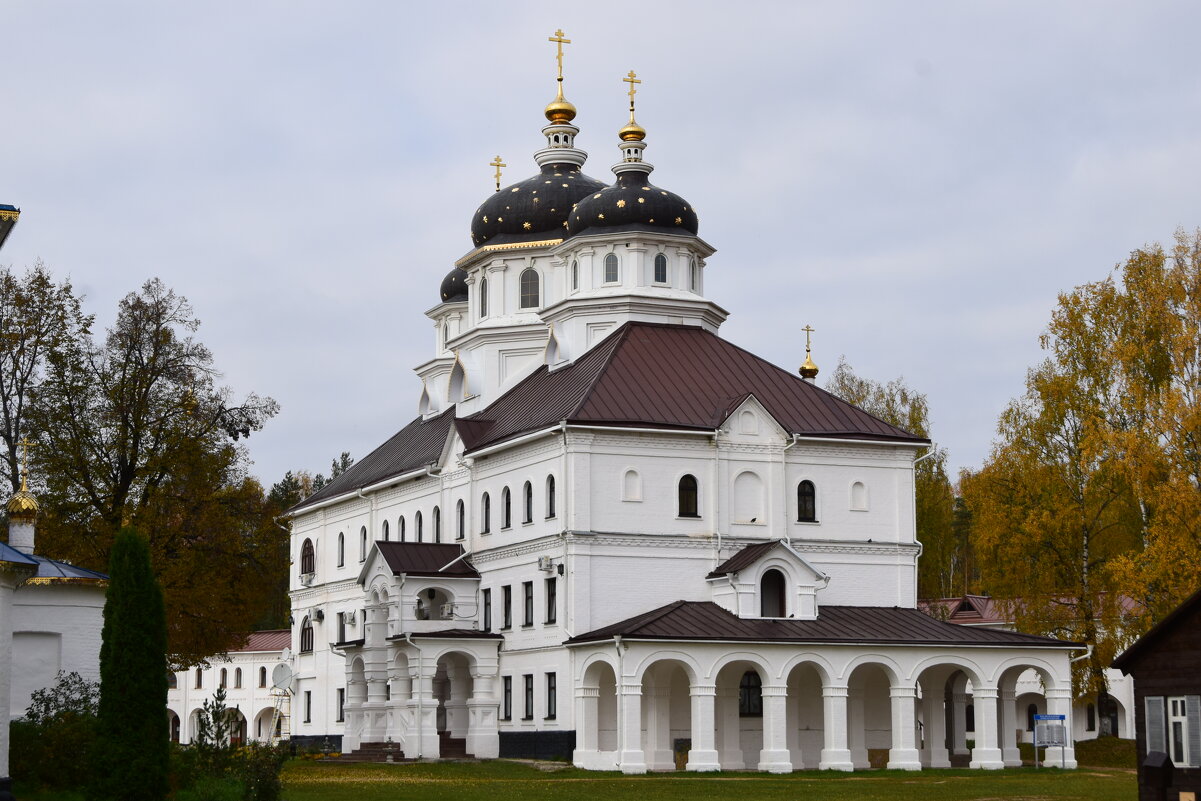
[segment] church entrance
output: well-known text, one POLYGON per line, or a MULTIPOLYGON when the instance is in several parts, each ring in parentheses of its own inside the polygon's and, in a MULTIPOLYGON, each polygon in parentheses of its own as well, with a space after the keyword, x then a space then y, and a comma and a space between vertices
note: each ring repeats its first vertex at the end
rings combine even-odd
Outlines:
POLYGON ((436 703, 435 724, 439 742, 439 756, 445 759, 472 755, 466 746, 471 726, 469 703, 474 691, 474 682, 471 672, 471 661, 465 653, 451 652, 438 657, 433 683, 433 696, 436 703))

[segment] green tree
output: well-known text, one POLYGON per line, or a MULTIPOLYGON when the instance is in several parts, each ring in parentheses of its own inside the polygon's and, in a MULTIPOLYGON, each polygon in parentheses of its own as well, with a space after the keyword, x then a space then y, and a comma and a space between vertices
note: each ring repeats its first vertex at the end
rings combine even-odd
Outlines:
POLYGON ((0 443, 4 449, 0 456, 0 475, 14 493, 20 487, 19 466, 19 442, 28 432, 27 417, 34 394, 43 377, 48 355, 89 334, 93 318, 82 313, 80 300, 69 282, 56 283, 40 260, 21 277, 0 267, 0 443))
MULTIPOLYGON (((915 464, 915 492, 917 537, 924 550, 918 568, 918 592, 920 597, 947 597, 957 592, 956 576, 962 573, 963 552, 955 535, 954 512, 954 495, 946 471, 947 451, 935 446, 915 464)), ((856 375, 845 359, 841 359, 826 385, 827 390, 884 421, 922 437, 931 437, 927 396, 910 388, 900 378, 884 384, 856 375)))
POLYGON ((112 549, 100 655, 100 690, 97 759, 90 795, 97 800, 161 801, 168 793, 168 724, 165 712, 167 692, 166 628, 162 591, 154 577, 147 541, 132 528, 120 530, 112 549))
POLYGON ((116 531, 127 521, 149 532, 153 564, 166 594, 171 652, 178 667, 237 646, 239 636, 251 629, 275 602, 270 583, 286 569, 286 556, 281 564, 279 540, 287 535, 276 526, 262 486, 246 475, 247 456, 239 441, 260 428, 278 409, 274 401, 251 394, 240 403, 232 402, 230 389, 220 386, 211 353, 193 336, 200 325, 189 304, 156 279, 122 299, 115 322, 101 343, 84 334, 67 338, 47 353, 45 374, 32 396, 28 424, 40 447, 34 452, 45 514, 39 526, 40 550, 56 557, 102 569, 109 557, 116 531))
POLYGON ((331 473, 328 479, 323 475, 319 473, 314 476, 312 480, 312 491, 314 492, 321 489, 326 485, 344 473, 353 465, 354 461, 349 452, 342 452, 339 458, 331 460, 331 473))

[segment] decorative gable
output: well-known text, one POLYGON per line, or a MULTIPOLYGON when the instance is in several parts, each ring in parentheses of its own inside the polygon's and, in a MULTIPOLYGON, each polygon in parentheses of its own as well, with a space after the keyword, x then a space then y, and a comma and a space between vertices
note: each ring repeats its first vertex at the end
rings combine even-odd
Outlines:
POLYGON ((713 592, 713 602, 742 618, 785 618, 812 620, 818 617, 817 592, 828 585, 831 578, 807 561, 782 539, 746 546, 716 567, 707 577, 713 592))

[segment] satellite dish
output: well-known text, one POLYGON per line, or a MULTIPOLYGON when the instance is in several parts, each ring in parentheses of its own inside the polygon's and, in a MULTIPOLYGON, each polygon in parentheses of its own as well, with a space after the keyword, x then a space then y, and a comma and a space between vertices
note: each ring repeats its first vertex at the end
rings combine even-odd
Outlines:
POLYGON ((275 666, 272 672, 272 684, 274 688, 282 690, 289 690, 293 677, 292 669, 285 663, 281 662, 275 666))

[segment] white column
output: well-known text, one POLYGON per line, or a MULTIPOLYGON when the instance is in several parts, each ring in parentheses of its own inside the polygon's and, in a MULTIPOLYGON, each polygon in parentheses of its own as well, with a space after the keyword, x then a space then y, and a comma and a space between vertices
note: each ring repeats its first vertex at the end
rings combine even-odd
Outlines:
POLYGON ((913 684, 893 685, 890 690, 892 742, 887 765, 887 769, 921 770, 920 756, 916 745, 916 688, 913 684))
POLYGON ((967 727, 966 723, 967 693, 961 690, 957 690, 952 693, 952 753, 961 756, 970 754, 966 742, 966 735, 967 727))
POLYGON ((1070 690, 1065 688, 1049 688, 1046 692, 1047 713, 1065 715, 1064 723, 1067 737, 1067 745, 1064 749, 1056 748, 1047 748, 1044 753, 1045 764, 1049 766, 1063 766, 1070 769, 1076 768, 1077 764, 1074 754, 1072 707, 1072 699, 1070 690))
POLYGON ((618 762, 622 772, 628 774, 640 774, 648 772, 642 747, 641 684, 632 682, 627 683, 623 682, 620 688, 618 700, 619 705, 618 762))
POLYGON ((969 767, 976 769, 999 769, 1004 767, 1001 750, 998 746, 997 735, 998 727, 997 708, 998 691, 996 687, 973 686, 973 694, 975 747, 972 751, 969 767))
POLYGON ((699 685, 695 684, 690 687, 691 707, 691 735, 692 745, 686 767, 688 771, 704 772, 721 770, 715 745, 716 741, 716 717, 715 713, 716 689, 712 684, 699 685))
POLYGON ((499 704, 494 694, 497 666, 476 669, 471 675, 472 681, 471 696, 467 702, 469 721, 469 726, 466 741, 466 751, 478 758, 496 758, 499 754, 499 735, 498 730, 499 704))
POLYGON ((1022 763, 1017 743, 1017 722, 1015 700, 1015 692, 1011 690, 1002 690, 999 694, 999 745, 1002 751, 1003 761, 1006 767, 1020 767, 1022 763))
POLYGON ((739 699, 737 689, 726 688, 718 691, 716 701, 719 739, 718 745, 721 768, 727 770, 739 770, 745 767, 744 756, 741 749, 741 724, 739 712, 739 699))
POLYGON ((820 756, 819 769, 849 771, 854 770, 848 745, 847 725, 848 721, 848 688, 844 685, 823 685, 822 691, 823 701, 824 745, 820 756))
POLYGON ((584 686, 576 689, 575 702, 576 748, 573 753, 573 764, 582 768, 590 767, 598 749, 599 709, 599 688, 584 686))
POLYGON ((672 747, 670 725, 670 688, 659 684, 653 684, 647 688, 645 693, 646 739, 644 750, 646 762, 650 770, 669 770, 674 768, 674 752, 672 747))
POLYGON ((420 668, 412 673, 414 723, 412 737, 412 746, 406 741, 406 757, 411 758, 419 755, 422 759, 435 759, 440 757, 440 742, 437 730, 437 716, 438 702, 434 694, 434 682, 437 666, 423 662, 420 668))
POLYGON ((950 768, 949 754, 946 745, 946 715, 944 706, 945 698, 945 686, 940 682, 938 686, 929 688, 923 687, 923 711, 925 764, 932 768, 950 768))
POLYGON ((758 770, 773 773, 790 773, 793 768, 787 744, 787 687, 783 685, 765 685, 761 687, 763 711, 763 742, 759 757, 758 770))
POLYGON ((866 723, 864 693, 863 689, 848 689, 848 738, 852 764, 858 769, 867 769, 870 765, 866 740, 866 723))

